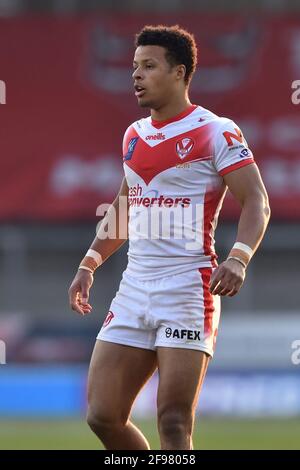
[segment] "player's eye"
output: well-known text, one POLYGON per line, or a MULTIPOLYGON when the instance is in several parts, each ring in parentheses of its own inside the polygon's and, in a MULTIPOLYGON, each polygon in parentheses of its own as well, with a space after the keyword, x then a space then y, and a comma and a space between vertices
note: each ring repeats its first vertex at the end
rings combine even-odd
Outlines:
POLYGON ((146 67, 148 69, 152 69, 153 67, 153 65, 151 64, 147 64, 146 67))

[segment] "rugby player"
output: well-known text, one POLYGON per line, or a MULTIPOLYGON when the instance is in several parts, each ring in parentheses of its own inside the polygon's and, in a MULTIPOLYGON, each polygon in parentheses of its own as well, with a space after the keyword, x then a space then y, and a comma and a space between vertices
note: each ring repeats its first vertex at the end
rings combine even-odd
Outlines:
POLYGON ((95 270, 129 238, 128 264, 115 297, 97 338, 90 365, 88 385, 88 424, 107 449, 140 450, 150 448, 146 438, 130 419, 130 414, 135 398, 154 372, 158 368, 157 420, 162 449, 193 449, 192 437, 196 405, 209 362, 213 356, 218 330, 221 296, 235 296, 242 287, 249 262, 260 244, 270 217, 268 197, 256 163, 239 126, 229 118, 221 117, 189 100, 189 86, 197 63, 197 49, 193 35, 177 26, 169 27, 161 25, 144 27, 136 37, 133 65, 133 85, 139 106, 150 110, 149 117, 137 120, 126 129, 123 141, 124 176, 119 193, 104 218, 96 237, 81 263, 69 290, 70 304, 73 310, 83 315, 92 312, 89 296, 95 270), (227 187, 241 207, 236 239, 226 259, 218 265, 214 245, 214 233, 227 187), (125 227, 119 221, 125 198, 129 213, 127 235, 121 234, 125 227), (105 237, 105 227, 116 223, 116 237, 105 237))

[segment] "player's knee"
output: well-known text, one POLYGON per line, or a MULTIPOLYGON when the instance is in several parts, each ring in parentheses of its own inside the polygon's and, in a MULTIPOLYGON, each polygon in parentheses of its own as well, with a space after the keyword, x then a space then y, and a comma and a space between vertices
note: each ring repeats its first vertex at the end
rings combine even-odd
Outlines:
POLYGON ((192 430, 193 420, 191 412, 185 409, 175 408, 166 408, 158 411, 158 427, 160 435, 166 437, 170 438, 182 436, 191 436, 192 430))
POLYGON ((107 434, 112 431, 118 427, 122 426, 121 420, 118 420, 116 416, 112 413, 109 413, 109 410, 102 410, 98 408, 93 408, 89 406, 86 419, 88 424, 92 431, 98 435, 102 435, 107 434))

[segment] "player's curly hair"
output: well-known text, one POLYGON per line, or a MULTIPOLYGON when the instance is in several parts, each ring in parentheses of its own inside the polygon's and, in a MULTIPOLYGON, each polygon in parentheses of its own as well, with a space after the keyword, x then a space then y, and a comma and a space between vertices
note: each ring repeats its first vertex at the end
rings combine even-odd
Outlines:
POLYGON ((171 66, 183 64, 186 67, 185 82, 188 86, 195 71, 197 62, 197 46, 193 35, 187 31, 183 29, 178 25, 171 26, 159 25, 158 26, 146 25, 135 37, 135 47, 150 45, 155 45, 163 47, 166 49, 166 58, 171 66))

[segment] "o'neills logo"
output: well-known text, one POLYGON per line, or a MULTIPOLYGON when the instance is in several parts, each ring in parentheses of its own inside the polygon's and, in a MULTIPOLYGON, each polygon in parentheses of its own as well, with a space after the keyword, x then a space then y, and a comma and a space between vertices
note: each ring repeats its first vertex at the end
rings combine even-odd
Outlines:
POLYGON ((152 135, 150 135, 146 136, 145 140, 165 140, 165 135, 163 133, 159 132, 159 133, 152 135))
POLYGON ((129 188, 128 196, 128 200, 129 206, 140 206, 149 207, 153 206, 166 207, 179 207, 177 206, 188 207, 192 200, 188 197, 171 197, 158 194, 158 190, 150 190, 145 194, 143 194, 143 187, 137 184, 129 188))

